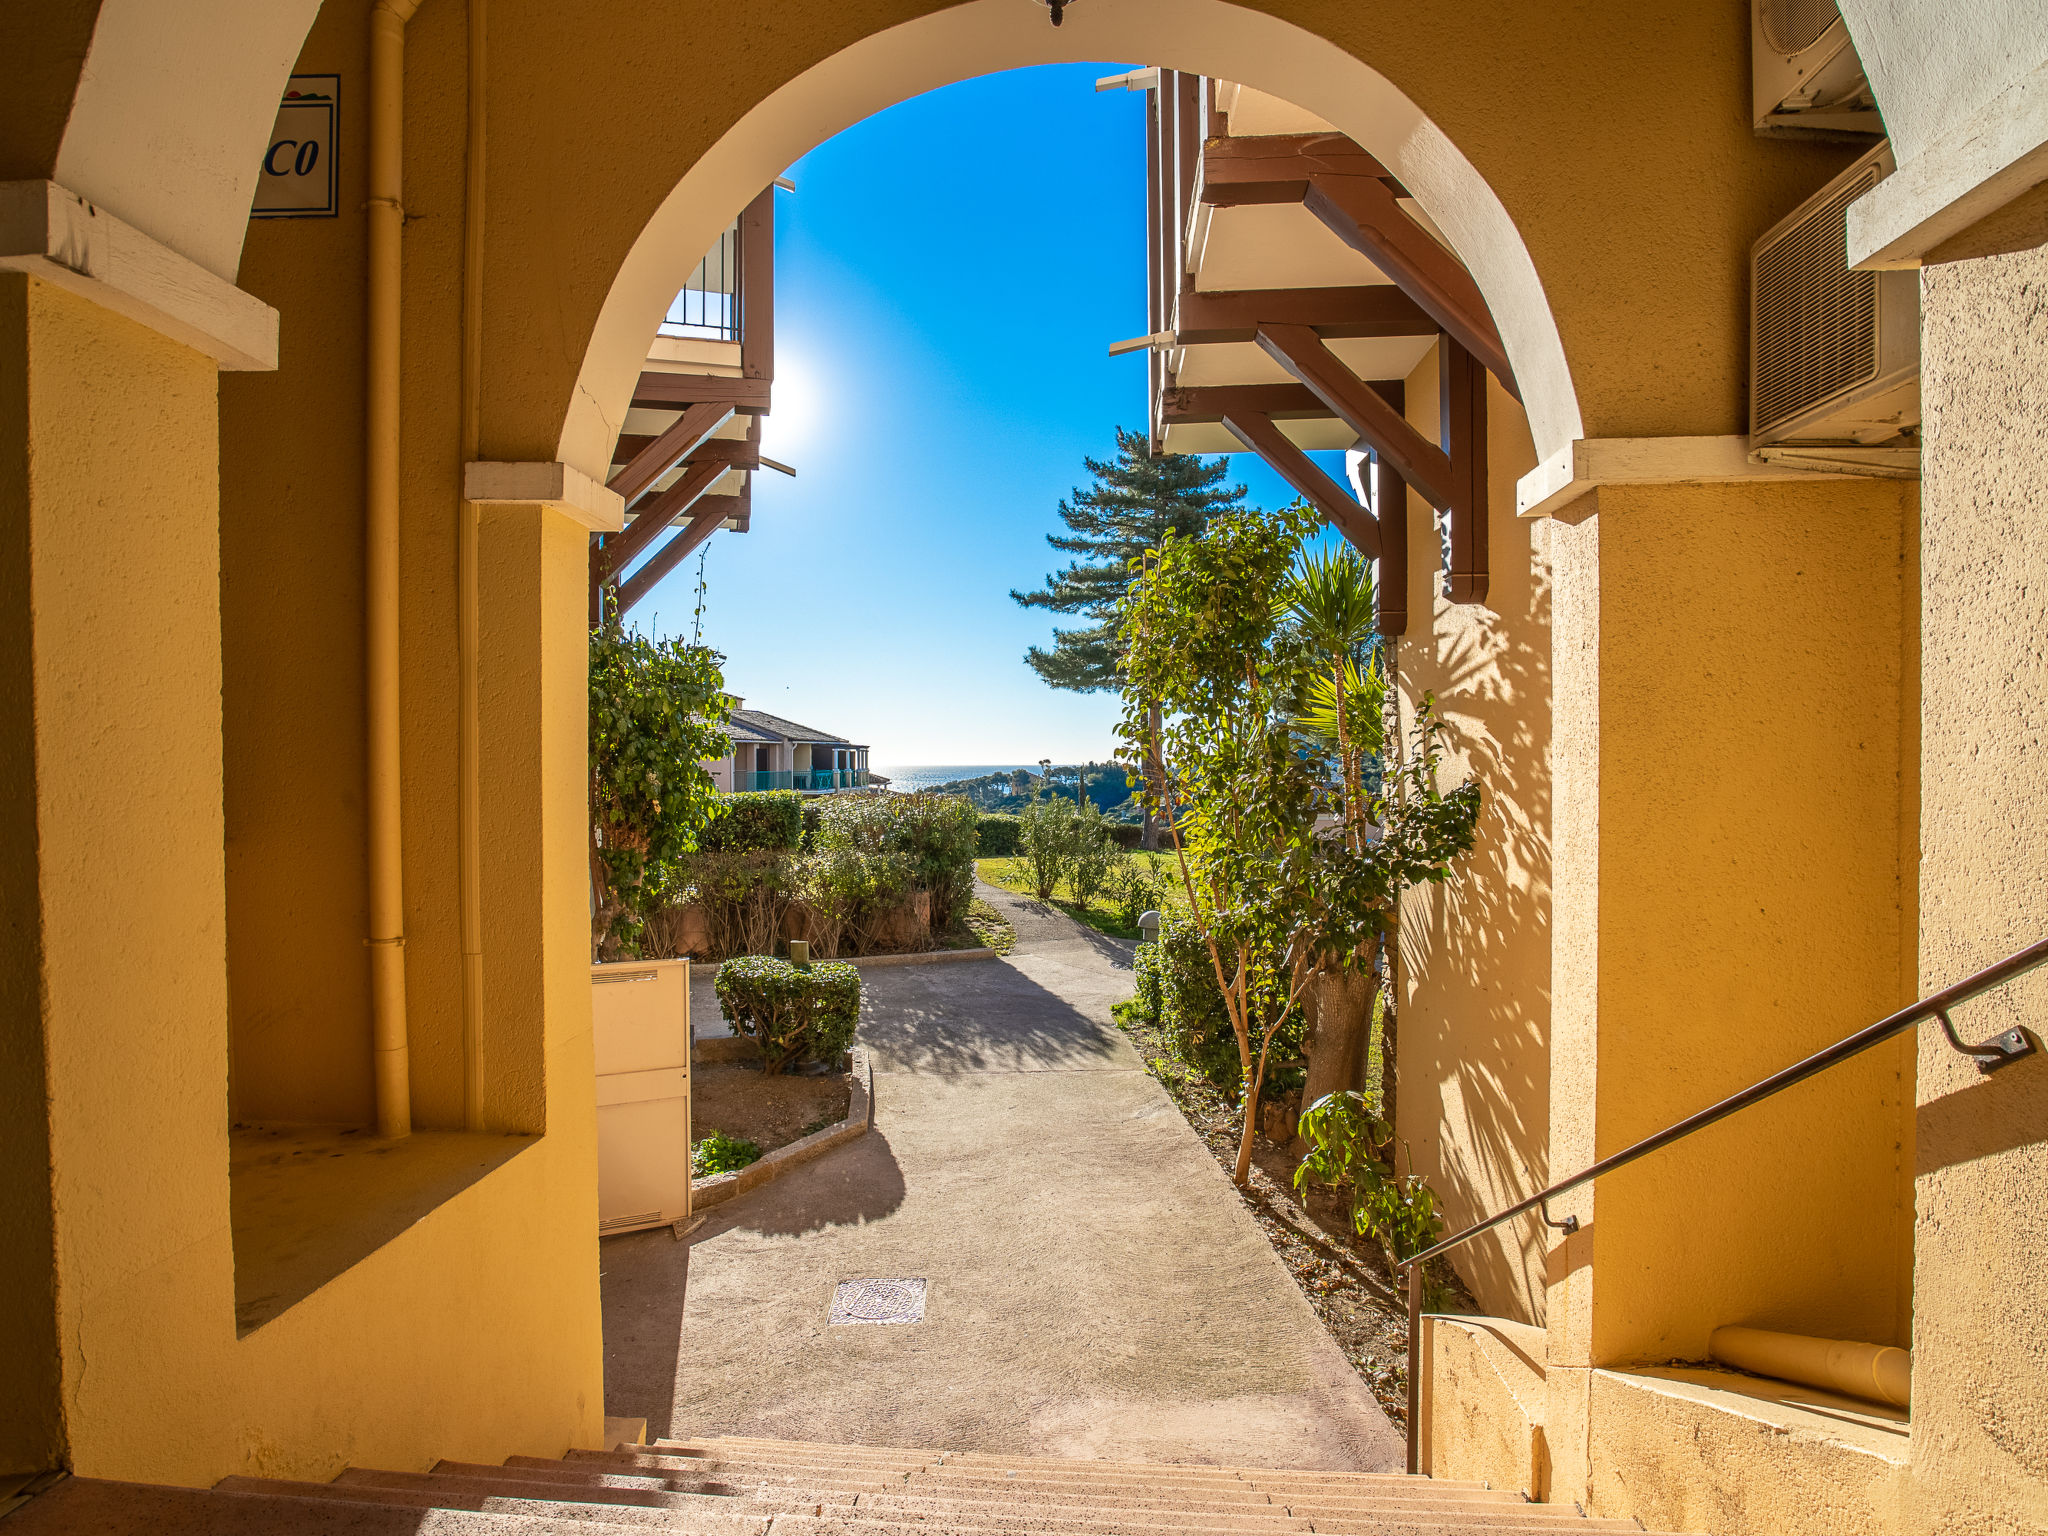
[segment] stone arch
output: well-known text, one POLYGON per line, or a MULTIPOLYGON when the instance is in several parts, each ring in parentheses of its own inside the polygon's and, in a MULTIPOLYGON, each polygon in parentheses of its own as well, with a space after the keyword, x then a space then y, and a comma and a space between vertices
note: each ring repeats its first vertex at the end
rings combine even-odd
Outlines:
POLYGON ((868 35, 788 80, 753 107, 685 172, 637 237, 614 276, 586 348, 556 455, 601 481, 648 344, 680 280, 749 198, 814 146, 890 105, 951 83, 1000 70, 1051 63, 1125 59, 1233 79, 1292 101, 1338 126, 1391 169, 1447 236, 1486 296, 1516 369, 1539 455, 1547 455, 1584 433, 1566 351, 1534 261, 1505 205, 1447 134, 1385 76, 1328 39, 1265 12, 1219 0, 1129 0, 1074 7, 1056 30, 1040 8, 1010 0, 971 0, 868 35))

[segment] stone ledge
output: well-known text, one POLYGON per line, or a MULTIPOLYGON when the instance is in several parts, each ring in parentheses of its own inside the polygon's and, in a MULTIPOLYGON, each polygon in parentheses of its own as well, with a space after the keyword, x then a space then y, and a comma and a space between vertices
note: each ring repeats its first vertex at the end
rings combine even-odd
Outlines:
MULTIPOLYGON (((852 1049, 852 1088, 847 1116, 842 1121, 778 1149, 740 1170, 692 1181, 691 1210, 694 1215, 782 1176, 786 1172, 866 1133, 873 1124, 873 1064, 866 1047, 856 1044, 852 1049)), ((695 1042, 700 1049, 706 1042, 695 1042)))

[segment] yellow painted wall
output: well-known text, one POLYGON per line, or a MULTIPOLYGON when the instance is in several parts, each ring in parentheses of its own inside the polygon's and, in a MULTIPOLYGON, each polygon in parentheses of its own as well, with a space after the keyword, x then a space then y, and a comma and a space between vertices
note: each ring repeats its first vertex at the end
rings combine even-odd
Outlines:
MULTIPOLYGON (((1905 758, 1916 693, 1901 632, 1916 488, 1902 482, 1762 481, 1742 485, 1605 488, 1576 504, 1554 530, 1556 703, 1556 953, 1551 1090, 1553 1167, 1581 1168, 1892 1011, 1907 989, 1898 956, 1911 943, 1905 758)), ((1704 1357, 1710 1328, 1735 1321, 1829 1337, 1898 1342, 1911 1284, 1902 1232, 1911 1218, 1901 1137, 1913 1072, 1910 1042, 1895 1042, 1560 1201, 1586 1225, 1552 1257, 1549 1430, 1563 1498, 1608 1454, 1626 1460, 1627 1436, 1608 1444, 1590 1400, 1589 1366, 1704 1357)))
MULTIPOLYGON (((1409 492, 1408 632, 1397 646, 1404 729, 1412 729, 1415 702, 1432 692, 1447 726, 1444 782, 1476 777, 1483 795, 1476 847, 1447 886, 1414 888, 1402 903, 1399 1128, 1455 1231, 1543 1187, 1549 1177, 1550 809, 1550 663, 1548 525, 1515 516, 1515 480, 1536 463, 1524 415, 1495 381, 1489 391, 1490 582, 1485 604, 1452 605, 1443 596, 1439 519, 1417 494, 1409 492)), ((1524 1322, 1542 1322, 1545 1304, 1543 1227, 1533 1217, 1501 1228, 1459 1251, 1455 1266, 1486 1312, 1524 1322)), ((1439 418, 1437 360, 1433 351, 1406 381, 1407 417, 1435 442, 1439 418)))
MULTIPOLYGON (((2048 425, 2040 408, 2048 372, 2048 249, 1923 270, 1923 398, 1926 438, 1923 576, 1919 595, 1924 647, 1920 982, 1932 990, 2048 934, 2048 700, 2048 525, 2042 518, 2042 486, 2048 479, 2048 425)), ((1921 1032, 1917 1118, 1917 1304, 1914 1321, 1914 1529, 1927 1532, 2048 1528, 2048 1306, 2048 1060, 2036 1058, 1986 1078, 1951 1054, 1930 1025, 1921 1032)), ((2048 975, 2037 973, 1956 1014, 1964 1037, 1979 1040, 2018 1024, 2048 1036, 2048 975)))
POLYGON ((220 716, 221 654, 213 493, 216 371, 210 361, 62 290, 0 274, 0 340, 8 347, 0 409, 25 429, 6 468, 10 534, 0 568, 33 617, 34 761, 22 761, 24 698, 13 689, 5 765, 11 784, 32 788, 32 876, 5 962, 9 1061, 44 1061, 48 1118, 8 1129, 6 1190, 29 1243, 12 1244, 0 1298, 11 1340, 45 1336, 57 1350, 7 1350, 0 1464, 67 1464, 80 1474, 203 1484, 235 1470, 325 1477, 350 1460, 422 1467, 439 1455, 488 1457, 595 1443, 601 1414, 589 1016, 581 934, 582 530, 551 533, 544 603, 536 548, 499 567, 492 591, 515 644, 548 658, 513 701, 521 723, 495 738, 526 782, 502 795, 501 875, 537 897, 507 914, 502 932, 542 989, 502 1051, 505 1118, 545 1123, 550 1134, 271 1323, 237 1340, 228 1174, 228 1017, 220 716), (30 1199, 41 1141, 55 1180, 30 1199))

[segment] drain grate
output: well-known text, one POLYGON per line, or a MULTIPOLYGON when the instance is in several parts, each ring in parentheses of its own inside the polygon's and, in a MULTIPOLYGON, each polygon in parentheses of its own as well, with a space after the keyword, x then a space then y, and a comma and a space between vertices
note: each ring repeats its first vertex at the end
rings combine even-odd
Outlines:
POLYGON ((924 1318, 927 1281, 923 1278, 866 1279, 841 1282, 836 1287, 829 1319, 829 1325, 920 1323, 924 1318))

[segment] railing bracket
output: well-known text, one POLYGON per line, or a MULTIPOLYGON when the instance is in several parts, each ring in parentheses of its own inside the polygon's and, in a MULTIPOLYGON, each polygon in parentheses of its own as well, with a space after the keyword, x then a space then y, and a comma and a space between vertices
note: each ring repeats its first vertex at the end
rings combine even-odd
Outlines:
POLYGON ((1577 1233, 1580 1226, 1579 1219, 1574 1215, 1569 1214, 1560 1221, 1552 1219, 1548 1210, 1547 1198, 1539 1202, 1539 1210, 1542 1218, 1547 1226, 1563 1232, 1569 1236, 1577 1233))
POLYGON ((2024 1028, 2016 1026, 1976 1046, 1966 1044, 1959 1036, 1946 1010, 1940 1010, 1936 1016, 1951 1047, 1959 1053, 1972 1058, 1980 1071, 1988 1074, 2038 1051, 2038 1044, 2024 1028))

